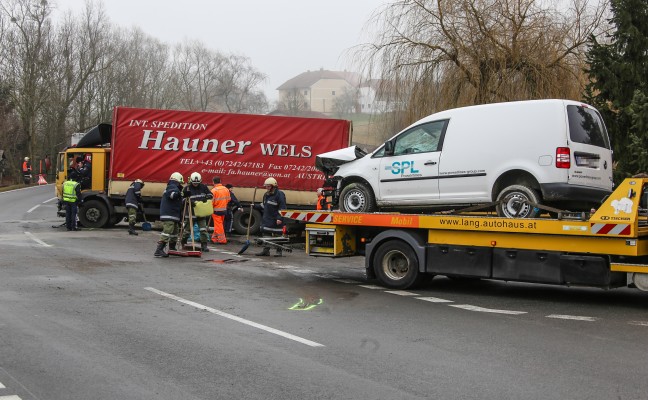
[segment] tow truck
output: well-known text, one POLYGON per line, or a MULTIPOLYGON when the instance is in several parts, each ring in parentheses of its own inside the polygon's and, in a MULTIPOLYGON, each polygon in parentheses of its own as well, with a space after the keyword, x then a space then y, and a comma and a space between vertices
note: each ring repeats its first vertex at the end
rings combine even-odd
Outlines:
POLYGON ((571 213, 549 208, 537 218, 503 218, 474 208, 428 214, 382 213, 352 213, 332 211, 283 210, 282 216, 305 224, 306 253, 311 256, 330 257, 364 256, 367 279, 376 279, 388 288, 405 289, 422 284, 436 275, 443 275, 453 278, 487 279, 573 286, 584 286, 608 289, 626 286, 648 291, 648 178, 626 178, 599 207, 588 212, 571 213))

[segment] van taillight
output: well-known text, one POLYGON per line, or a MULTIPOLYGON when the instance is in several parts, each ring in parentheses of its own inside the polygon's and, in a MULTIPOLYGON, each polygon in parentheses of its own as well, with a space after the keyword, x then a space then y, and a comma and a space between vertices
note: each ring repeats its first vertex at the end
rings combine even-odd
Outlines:
POLYGON ((570 149, 567 147, 560 147, 556 149, 556 167, 559 168, 569 169, 570 167, 570 149))

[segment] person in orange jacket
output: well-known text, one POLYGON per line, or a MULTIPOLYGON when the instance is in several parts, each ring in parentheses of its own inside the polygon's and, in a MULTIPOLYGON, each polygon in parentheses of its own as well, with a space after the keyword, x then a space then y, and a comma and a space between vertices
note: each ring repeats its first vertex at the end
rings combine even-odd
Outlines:
POLYGON ((227 242, 224 229, 224 221, 227 210, 228 203, 230 202, 230 193, 229 189, 222 185, 220 177, 217 176, 213 178, 214 187, 211 191, 213 196, 212 202, 213 206, 213 214, 212 216, 214 224, 214 231, 211 239, 213 243, 222 244, 226 244, 227 242))
POLYGON ((29 157, 24 157, 24 161, 22 165, 22 171, 24 184, 28 184, 27 185, 31 183, 32 173, 32 169, 29 157))
POLYGON ((318 188, 317 191, 317 196, 318 196, 317 200, 316 209, 319 210, 329 210, 331 209, 331 205, 328 201, 323 188, 318 188))

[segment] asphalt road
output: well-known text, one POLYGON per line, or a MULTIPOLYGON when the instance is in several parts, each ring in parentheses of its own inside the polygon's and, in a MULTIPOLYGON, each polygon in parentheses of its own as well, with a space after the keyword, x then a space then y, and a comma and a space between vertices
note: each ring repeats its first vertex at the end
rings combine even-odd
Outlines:
POLYGON ((159 231, 145 232, 129 237, 125 223, 108 230, 68 231, 51 227, 64 222, 57 217, 52 185, 0 193, 0 400, 184 399, 648 399, 648 294, 632 289, 603 290, 487 281, 456 281, 437 276, 429 286, 412 291, 391 291, 364 280, 364 260, 359 257, 342 259, 312 258, 297 250, 281 258, 255 258, 256 247, 239 256, 240 240, 213 248, 201 258, 153 258, 159 231))

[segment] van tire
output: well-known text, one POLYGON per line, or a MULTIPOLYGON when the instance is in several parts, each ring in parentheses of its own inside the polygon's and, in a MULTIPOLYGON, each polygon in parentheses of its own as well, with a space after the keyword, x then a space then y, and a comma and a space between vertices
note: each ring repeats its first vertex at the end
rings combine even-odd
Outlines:
POLYGON ((375 197, 372 190, 362 183, 352 183, 344 187, 341 193, 339 201, 340 210, 344 212, 371 213, 377 210, 375 202, 375 197))
POLYGON ((262 216, 258 210, 252 209, 252 220, 250 221, 249 220, 250 211, 248 207, 242 211, 233 213, 232 228, 237 234, 242 235, 247 235, 248 221, 250 222, 250 230, 250 235, 257 235, 260 231, 262 216))
POLYGON ((539 214, 540 210, 528 203, 540 204, 540 197, 536 190, 523 185, 511 185, 502 190, 497 197, 497 201, 500 202, 496 207, 498 216, 506 218, 534 218, 539 214))

